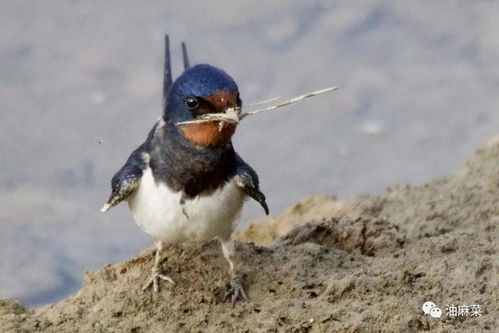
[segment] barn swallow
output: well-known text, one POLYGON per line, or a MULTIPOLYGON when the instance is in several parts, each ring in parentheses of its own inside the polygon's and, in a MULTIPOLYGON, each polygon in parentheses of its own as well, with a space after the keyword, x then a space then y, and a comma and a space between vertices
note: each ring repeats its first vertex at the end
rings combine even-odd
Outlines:
POLYGON ((238 124, 221 124, 217 121, 182 125, 178 123, 197 119, 206 113, 222 113, 229 109, 243 106, 237 84, 226 72, 210 65, 202 64, 191 67, 184 42, 182 48, 184 71, 173 83, 172 77, 168 34, 166 35, 163 89, 163 113, 149 133, 146 140, 130 156, 124 165, 111 180, 112 193, 101 210, 105 212, 122 201, 127 202, 133 218, 142 230, 151 235, 155 241, 156 253, 151 275, 144 285, 143 291, 152 286, 153 292, 157 293, 160 279, 173 284, 173 279, 161 273, 159 266, 163 246, 191 241, 206 241, 216 238, 220 240, 224 257, 228 261, 231 278, 230 287, 224 296, 224 300, 231 296, 232 304, 239 299, 248 299, 237 274, 232 259, 235 253, 231 235, 240 216, 245 199, 249 197, 255 199, 268 215, 269 211, 264 194, 260 191, 258 175, 235 151, 231 140, 238 124))

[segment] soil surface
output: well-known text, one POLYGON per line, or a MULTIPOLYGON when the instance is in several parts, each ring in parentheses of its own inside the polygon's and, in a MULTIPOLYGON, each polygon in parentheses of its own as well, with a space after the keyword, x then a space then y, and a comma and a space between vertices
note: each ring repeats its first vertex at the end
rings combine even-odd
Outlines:
POLYGON ((9 299, 0 301, 0 332, 219 332, 412 332, 428 330, 439 332, 469 332, 498 331, 499 306, 497 225, 499 220, 499 139, 494 139, 454 174, 417 187, 401 186, 390 188, 382 196, 358 196, 345 203, 328 196, 316 196, 299 202, 281 216, 256 221, 236 234, 237 266, 251 302, 239 302, 233 307, 222 300, 228 285, 227 265, 216 241, 200 244, 184 244, 166 249, 161 265, 164 271, 176 281, 176 285, 162 284, 158 296, 140 290, 153 264, 153 252, 151 248, 131 260, 86 273, 83 286, 77 294, 54 305, 31 309, 9 299), (481 305, 481 316, 446 317, 446 305, 481 305), (421 305, 427 301, 434 301, 444 312, 439 319, 422 314, 421 305))

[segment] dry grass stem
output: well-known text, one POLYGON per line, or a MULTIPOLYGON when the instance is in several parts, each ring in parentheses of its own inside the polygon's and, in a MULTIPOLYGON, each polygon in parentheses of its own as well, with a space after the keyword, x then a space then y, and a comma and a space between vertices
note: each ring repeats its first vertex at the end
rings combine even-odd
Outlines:
MULTIPOLYGON (((240 107, 229 108, 223 113, 211 113, 200 116, 199 119, 175 123, 177 125, 196 124, 215 121, 220 121, 220 131, 226 123, 238 124, 243 119, 248 116, 257 114, 277 109, 298 102, 307 98, 334 91, 338 89, 338 87, 330 87, 305 94, 266 108, 245 112, 243 112, 240 107)), ((279 99, 279 97, 277 97, 266 101, 260 102, 258 104, 264 104, 274 100, 279 99)))
POLYGON ((282 96, 275 96, 275 97, 267 99, 267 100, 260 101, 258 102, 254 102, 248 105, 253 106, 265 104, 281 99, 282 96))

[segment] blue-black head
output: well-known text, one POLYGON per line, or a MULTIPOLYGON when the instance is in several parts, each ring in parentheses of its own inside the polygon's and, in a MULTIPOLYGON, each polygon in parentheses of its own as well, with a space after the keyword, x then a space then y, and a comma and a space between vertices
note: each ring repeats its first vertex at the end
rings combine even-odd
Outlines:
POLYGON ((197 145, 212 146, 228 142, 234 133, 236 125, 227 124, 221 127, 219 123, 215 121, 206 123, 177 125, 177 123, 196 119, 205 113, 223 113, 227 108, 242 107, 237 84, 225 71, 209 65, 203 64, 190 67, 185 43, 182 44, 184 71, 173 83, 172 76, 168 35, 165 35, 165 52, 163 94, 163 119, 170 129, 176 131, 187 140, 197 145))
POLYGON ((177 78, 169 90, 167 95, 165 113, 165 118, 177 122, 191 120, 205 113, 211 113, 222 112, 228 107, 240 106, 240 102, 238 87, 234 80, 224 71, 210 65, 202 64, 190 68, 184 71, 181 76, 177 78))
MULTIPOLYGON (((224 71, 215 67, 205 64, 201 64, 187 69, 174 82, 168 92, 166 99, 166 104, 163 117, 165 121, 171 125, 184 121, 193 120, 206 113, 219 113, 223 112, 228 108, 241 106, 238 87, 234 80, 224 71)), ((180 125, 180 133, 188 140, 196 144, 207 146, 217 145, 228 141, 235 132, 235 125, 225 125, 221 131, 218 122, 211 122, 209 123, 180 125)))

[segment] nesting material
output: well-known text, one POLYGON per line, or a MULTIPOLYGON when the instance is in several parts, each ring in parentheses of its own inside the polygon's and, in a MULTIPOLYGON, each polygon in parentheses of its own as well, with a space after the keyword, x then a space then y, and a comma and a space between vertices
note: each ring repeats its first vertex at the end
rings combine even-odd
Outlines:
MULTIPOLYGON (((245 112, 240 108, 238 107, 229 108, 222 113, 213 113, 205 114, 194 120, 179 122, 176 125, 196 124, 217 121, 219 122, 219 130, 221 131, 225 124, 238 124, 243 119, 248 116, 257 114, 277 109, 298 102, 307 98, 334 91, 338 89, 338 87, 334 86, 308 93, 282 102, 268 107, 251 111, 245 112)), ((259 104, 263 104, 275 100, 275 98, 270 100, 258 103, 259 104)))

